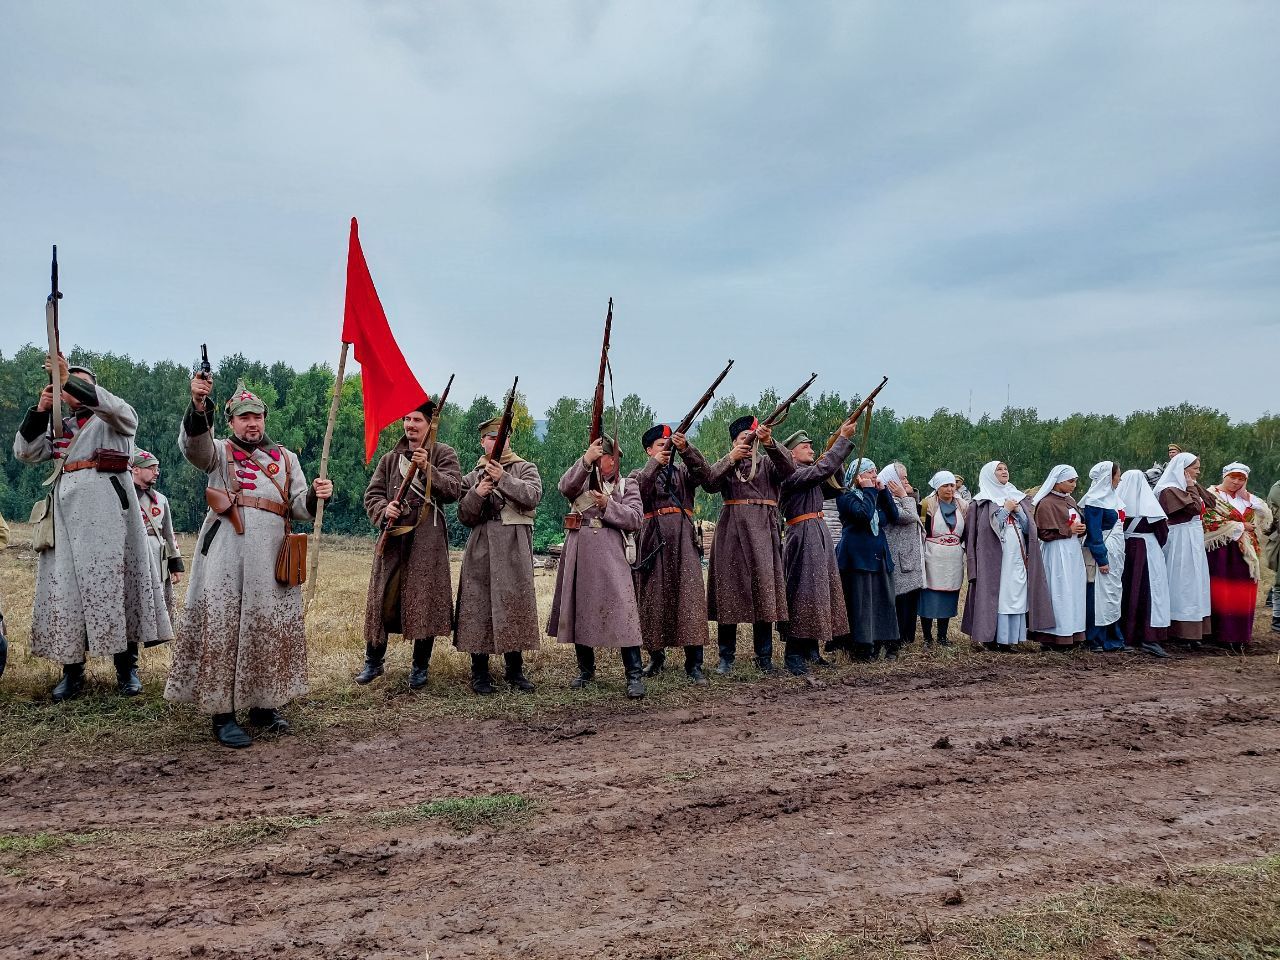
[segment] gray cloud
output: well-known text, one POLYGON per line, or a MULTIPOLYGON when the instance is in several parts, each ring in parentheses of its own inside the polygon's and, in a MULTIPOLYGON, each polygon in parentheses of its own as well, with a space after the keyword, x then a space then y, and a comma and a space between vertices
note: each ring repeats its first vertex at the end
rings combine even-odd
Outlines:
POLYGON ((639 391, 666 416, 678 415, 729 355, 739 360, 731 382, 739 397, 798 381, 816 368, 826 389, 859 391, 887 372, 896 410, 929 414, 936 406, 998 411, 1007 397, 1053 416, 1081 409, 1117 413, 1190 399, 1249 419, 1274 406, 1266 380, 1202 358, 1225 335, 1250 354, 1280 334, 1280 201, 1277 197, 1280 8, 1270 4, 521 3, 298 3, 260 5, 38 4, 11 9, 0 45, 0 350, 39 340, 48 242, 61 244, 67 339, 148 359, 193 357, 196 344, 302 365, 336 358, 349 215, 360 217, 366 254, 395 331, 429 390, 456 369, 459 395, 498 394, 517 372, 535 410, 590 388, 604 301, 616 297, 615 366, 621 391, 639 391))

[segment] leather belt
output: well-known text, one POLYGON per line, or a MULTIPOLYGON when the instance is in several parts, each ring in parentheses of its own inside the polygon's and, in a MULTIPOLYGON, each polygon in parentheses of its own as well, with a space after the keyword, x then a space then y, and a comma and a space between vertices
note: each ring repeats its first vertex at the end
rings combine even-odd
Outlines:
POLYGON ((236 496, 235 501, 237 505, 266 511, 285 518, 289 512, 288 507, 283 503, 241 493, 236 496))
POLYGON ((563 526, 564 530, 569 531, 578 530, 584 526, 595 528, 599 528, 603 527, 603 521, 599 518, 586 518, 581 514, 571 513, 566 515, 563 526))
POLYGON ((680 514, 682 513, 691 518, 693 517, 693 511, 685 508, 672 506, 663 507, 643 515, 643 519, 650 519, 659 516, 665 515, 680 514))
POLYGON ((804 514, 788 520, 787 523, 788 526, 794 526, 806 521, 810 520, 823 518, 823 514, 819 512, 812 512, 810 513, 804 514))
POLYGON ((777 508, 778 504, 776 500, 750 498, 746 499, 727 499, 723 501, 724 505, 758 505, 777 508))
POLYGON ((66 473, 75 472, 86 469, 96 469, 98 466, 98 461, 94 459, 87 459, 68 462, 64 464, 62 472, 66 473))

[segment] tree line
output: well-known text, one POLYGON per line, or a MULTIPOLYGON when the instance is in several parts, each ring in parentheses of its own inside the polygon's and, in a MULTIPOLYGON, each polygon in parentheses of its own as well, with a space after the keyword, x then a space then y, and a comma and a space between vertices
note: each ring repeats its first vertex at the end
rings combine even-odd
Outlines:
MULTIPOLYGON (((1024 489, 1040 483, 1054 463, 1070 463, 1080 472, 1085 490, 1089 466, 1105 458, 1143 469, 1164 458, 1166 445, 1173 441, 1203 458, 1206 482, 1214 482, 1223 464, 1238 459, 1252 466, 1251 488, 1263 494, 1280 475, 1280 416, 1268 414, 1253 422, 1232 423, 1226 413, 1186 403, 1128 415, 1074 414, 1062 419, 1040 419, 1035 408, 1006 408, 998 418, 985 415, 976 421, 944 407, 926 415, 899 416, 889 405, 876 407, 866 454, 879 465, 898 459, 908 467, 914 485, 923 488, 935 470, 945 468, 963 475, 976 493, 978 469, 991 458, 1008 462, 1014 481, 1024 489)), ((92 367, 102 385, 134 406, 140 418, 138 445, 156 454, 163 464, 159 488, 169 496, 178 530, 196 531, 205 513, 203 476, 181 458, 177 445, 178 426, 189 399, 190 366, 168 360, 151 364, 76 347, 69 355, 72 363, 92 367)), ((316 475, 335 375, 326 364, 299 371, 279 362, 269 366, 238 354, 224 358, 213 373, 220 405, 240 378, 268 404, 268 435, 298 453, 309 478, 316 475)), ((562 397, 547 410, 541 436, 523 398, 517 399, 513 450, 539 467, 545 487, 534 530, 536 550, 562 541, 562 523, 569 506, 555 484, 586 446, 591 400, 562 397)), ((325 513, 325 531, 369 536, 374 532, 363 510, 363 494, 376 461, 364 463, 361 385, 358 373, 344 380, 328 470, 336 491, 325 513)), ((9 357, 0 354, 0 434, 11 438, 46 382, 43 349, 28 344, 9 357)), ((716 399, 689 437, 712 461, 729 451, 728 423, 742 414, 768 412, 782 399, 770 389, 749 404, 728 393, 716 399)), ((775 433, 779 440, 801 428, 822 445, 861 397, 824 391, 803 396, 775 433)), ((499 413, 501 398, 475 397, 467 405, 451 402, 441 420, 439 439, 457 449, 464 473, 481 457, 477 426, 499 413)), ((606 430, 623 438, 623 471, 641 467, 646 459, 639 437, 656 420, 653 408, 633 392, 606 413, 606 430)), ((0 513, 23 520, 45 491, 41 484, 49 471, 17 462, 9 453, 0 472, 0 513)), ((451 507, 446 512, 452 544, 462 546, 468 533, 451 507)), ((696 511, 700 518, 715 519, 719 499, 700 491, 696 511)), ((382 433, 378 456, 390 449, 402 433, 395 424, 382 433)), ((676 403, 691 403, 706 386, 698 382, 676 403)), ((425 384, 434 396, 442 385, 425 384)))

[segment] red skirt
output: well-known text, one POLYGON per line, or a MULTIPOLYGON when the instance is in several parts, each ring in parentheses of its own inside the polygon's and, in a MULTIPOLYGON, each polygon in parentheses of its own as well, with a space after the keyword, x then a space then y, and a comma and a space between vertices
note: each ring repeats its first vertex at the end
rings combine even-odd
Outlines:
POLYGON ((1251 642, 1258 596, 1258 583, 1251 578, 1247 562, 1236 543, 1230 543, 1208 552, 1210 579, 1213 636, 1218 642, 1229 644, 1247 644, 1251 642))

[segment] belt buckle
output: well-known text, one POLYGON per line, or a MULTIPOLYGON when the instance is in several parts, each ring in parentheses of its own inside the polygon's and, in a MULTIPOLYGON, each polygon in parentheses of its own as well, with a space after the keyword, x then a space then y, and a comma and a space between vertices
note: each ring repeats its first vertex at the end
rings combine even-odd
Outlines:
POLYGON ((590 527, 595 528, 601 528, 603 525, 601 518, 591 518, 588 522, 590 527))

